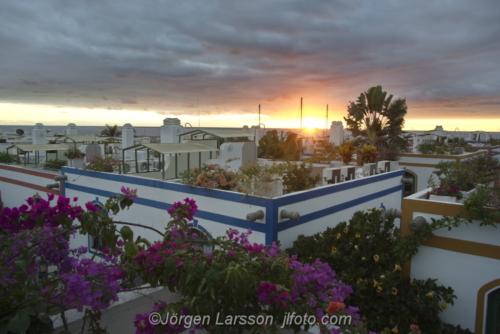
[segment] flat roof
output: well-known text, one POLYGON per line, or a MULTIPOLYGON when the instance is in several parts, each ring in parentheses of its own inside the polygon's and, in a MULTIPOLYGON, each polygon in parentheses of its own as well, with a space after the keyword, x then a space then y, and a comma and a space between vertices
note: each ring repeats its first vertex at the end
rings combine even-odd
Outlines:
POLYGON ((252 138, 256 135, 240 130, 226 129, 197 129, 199 130, 195 130, 178 135, 178 136, 182 136, 191 135, 191 136, 201 134, 211 135, 215 137, 224 138, 228 138, 243 137, 252 138))
POLYGON ((36 145, 24 144, 16 144, 6 148, 9 149, 14 147, 24 151, 39 151, 58 150, 67 150, 71 147, 70 146, 63 144, 40 144, 36 145))
POLYGON ((56 141, 59 141, 68 139, 73 142, 99 142, 111 140, 120 140, 120 138, 110 137, 100 137, 96 135, 67 135, 56 138, 56 141))
POLYGON ((122 150, 139 149, 150 149, 159 153, 164 154, 190 153, 201 152, 218 151, 218 149, 205 145, 194 142, 187 142, 185 143, 160 143, 140 144, 125 148, 122 150))

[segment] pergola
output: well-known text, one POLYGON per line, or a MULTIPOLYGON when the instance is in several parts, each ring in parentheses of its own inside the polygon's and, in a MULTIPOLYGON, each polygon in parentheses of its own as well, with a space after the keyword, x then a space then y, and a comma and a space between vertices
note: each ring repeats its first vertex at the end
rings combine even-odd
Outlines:
POLYGON ((14 148, 18 149, 18 153, 17 155, 19 164, 19 151, 24 152, 28 154, 28 159, 24 159, 24 164, 26 167, 26 160, 30 161, 29 160, 29 156, 30 152, 34 151, 35 157, 35 167, 40 162, 39 153, 41 151, 49 151, 56 150, 56 160, 58 157, 58 151, 65 151, 69 149, 69 146, 65 144, 40 144, 36 145, 26 144, 16 144, 6 148, 7 155, 9 155, 9 149, 14 148))
POLYGON ((100 137, 96 135, 66 135, 59 137, 56 139, 56 143, 59 142, 68 143, 72 143, 76 149, 76 143, 90 144, 97 143, 102 143, 106 144, 111 143, 115 143, 120 142, 120 139, 113 137, 100 137))
MULTIPOLYGON (((178 178, 178 154, 187 153, 187 166, 190 170, 190 155, 193 153, 199 153, 199 166, 201 169, 201 152, 210 152, 210 159, 212 156, 212 152, 217 152, 218 149, 194 142, 188 142, 184 143, 159 143, 139 144, 122 149, 122 169, 125 175, 126 172, 125 165, 125 151, 134 150, 135 156, 135 163, 136 173, 144 172, 150 172, 149 163, 150 160, 149 155, 150 150, 160 154, 160 165, 164 167, 165 165, 165 155, 174 155, 175 159, 175 178, 178 178), (139 170, 137 151, 147 149, 147 161, 145 170, 139 170)), ((165 179, 165 168, 160 168, 162 171, 162 178, 165 179)))
POLYGON ((184 133, 179 135, 179 142, 181 142, 181 138, 187 136, 190 138, 188 139, 194 141, 198 140, 215 139, 217 140, 217 148, 220 148, 220 146, 225 139, 232 138, 245 138, 249 141, 254 139, 255 135, 241 130, 229 129, 199 129, 184 133), (203 137, 200 139, 194 138, 201 135, 203 137), (213 138, 206 138, 211 137, 213 138))

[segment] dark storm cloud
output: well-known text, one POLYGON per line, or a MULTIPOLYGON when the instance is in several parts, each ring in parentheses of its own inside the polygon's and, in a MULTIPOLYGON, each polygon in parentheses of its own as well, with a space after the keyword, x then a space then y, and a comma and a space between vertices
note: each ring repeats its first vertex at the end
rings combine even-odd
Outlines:
POLYGON ((39 1, 4 1, 0 18, 0 101, 18 102, 115 109, 132 107, 157 111, 162 114, 173 112, 196 110, 199 102, 229 111, 245 113, 262 101, 284 103, 298 98, 296 93, 318 94, 346 105, 362 91, 378 83, 395 96, 403 96, 420 112, 413 117, 436 116, 426 111, 430 105, 454 108, 480 106, 485 114, 493 113, 494 102, 500 89, 498 59, 500 52, 500 1, 443 1, 421 2, 380 1, 376 2, 328 1, 147 1, 88 1, 72 2, 51 0, 39 1))

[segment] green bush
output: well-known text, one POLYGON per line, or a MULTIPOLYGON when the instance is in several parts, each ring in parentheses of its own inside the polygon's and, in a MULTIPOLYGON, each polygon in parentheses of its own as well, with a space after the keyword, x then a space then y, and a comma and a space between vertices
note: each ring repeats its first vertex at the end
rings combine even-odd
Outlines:
POLYGON ((9 155, 5 152, 0 152, 0 163, 7 163, 5 164, 12 163, 16 163, 17 161, 17 156, 9 154, 9 155))
POLYGON ((437 285, 435 279, 418 280, 400 275, 403 264, 417 252, 418 247, 431 232, 431 229, 400 238, 400 230, 394 226, 393 220, 385 220, 377 210, 371 208, 369 212, 356 212, 349 223, 343 222, 334 227, 329 227, 326 231, 310 236, 299 235, 292 248, 286 250, 291 255, 296 254, 301 262, 313 262, 318 258, 329 263, 330 267, 334 269, 341 280, 353 286, 353 293, 348 301, 349 305, 359 307, 364 322, 369 330, 379 332, 387 327, 404 333, 412 324, 418 325, 422 333, 436 333, 442 324, 438 315, 449 303, 453 305, 453 289, 437 285))
POLYGON ((111 173, 119 169, 122 163, 122 161, 118 159, 113 158, 109 156, 102 156, 94 155, 91 159, 87 159, 87 163, 84 168, 86 170, 104 172, 109 172, 111 173))
POLYGON ((434 143, 425 143, 425 142, 417 146, 417 149, 420 153, 425 154, 433 153, 436 149, 436 144, 434 143))
POLYGON ((55 159, 53 160, 47 160, 45 163, 43 168, 47 170, 60 170, 62 166, 66 166, 67 162, 66 160, 59 160, 55 159))
POLYGON ((284 192, 289 193, 293 192, 300 191, 312 188, 321 181, 321 177, 319 175, 313 176, 311 175, 313 168, 311 164, 307 164, 303 162, 299 164, 292 163, 288 163, 287 168, 287 172, 283 176, 283 182, 284 192))

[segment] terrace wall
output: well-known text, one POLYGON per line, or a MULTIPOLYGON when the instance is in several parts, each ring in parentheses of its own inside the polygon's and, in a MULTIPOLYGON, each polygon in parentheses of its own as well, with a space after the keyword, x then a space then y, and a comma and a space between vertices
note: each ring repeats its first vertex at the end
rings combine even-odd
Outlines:
MULTIPOLYGON (((401 208, 401 203, 403 188, 401 181, 404 171, 400 170, 285 195, 274 198, 261 198, 234 192, 186 186, 178 183, 142 178, 136 176, 87 171, 67 167, 63 167, 62 172, 69 180, 62 182, 60 194, 65 197, 78 198, 78 204, 83 206, 86 202, 103 203, 110 197, 120 193, 121 186, 138 189, 138 197, 131 209, 120 212, 114 219, 126 222, 141 223, 163 232, 170 217, 166 212, 174 203, 187 197, 195 199, 200 209, 195 216, 194 226, 215 237, 225 235, 225 231, 231 228, 242 230, 252 229, 250 241, 265 244, 269 244, 279 240, 283 248, 289 247, 299 234, 310 235, 324 230, 329 226, 334 226, 340 222, 349 220, 354 212, 369 207, 401 208), (296 221, 278 218, 282 209, 299 212, 301 217, 296 221), (246 222, 246 215, 257 210, 264 210, 265 218, 253 222, 246 222)), ((34 194, 33 188, 42 189, 43 185, 55 182, 48 179, 51 175, 41 180, 32 180, 33 184, 27 182, 19 184, 18 180, 24 178, 26 173, 21 167, 15 172, 0 168, 0 175, 3 179, 0 190, 4 193, 17 193, 16 198, 8 198, 4 206, 18 206, 23 203, 24 199, 34 194)), ((153 240, 157 240, 161 237, 153 231, 134 227, 134 234, 153 240)), ((72 246, 89 246, 88 237, 77 236, 72 246)))
MULTIPOLYGON (((441 317, 443 321, 467 328, 476 333, 484 333, 487 293, 500 287, 500 230, 494 226, 480 226, 480 222, 476 221, 472 224, 459 226, 448 231, 447 229, 437 230, 434 237, 430 238, 419 250, 405 269, 412 278, 421 279, 434 278, 438 279, 437 284, 453 287, 457 298, 454 305, 443 311, 441 317)), ((403 199, 402 235, 412 234, 408 227, 408 223, 417 216, 422 216, 429 222, 431 218, 439 219, 445 216, 455 216, 463 211, 463 205, 459 204, 431 201, 423 198, 429 189, 425 189, 420 192, 403 199)))

